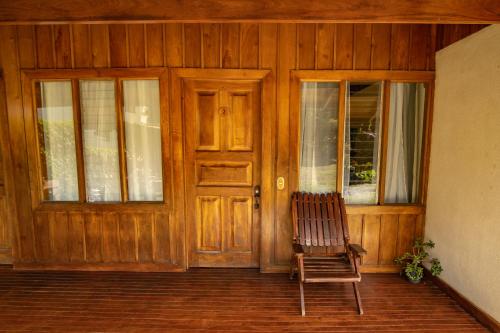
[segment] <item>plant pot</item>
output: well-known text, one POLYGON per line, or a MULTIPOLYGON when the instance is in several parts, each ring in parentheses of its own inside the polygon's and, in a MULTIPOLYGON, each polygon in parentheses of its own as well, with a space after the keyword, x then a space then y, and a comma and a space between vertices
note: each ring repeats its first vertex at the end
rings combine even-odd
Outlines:
POLYGON ((407 277, 407 279, 410 283, 414 284, 418 284, 420 283, 422 279, 420 279, 414 280, 407 277))

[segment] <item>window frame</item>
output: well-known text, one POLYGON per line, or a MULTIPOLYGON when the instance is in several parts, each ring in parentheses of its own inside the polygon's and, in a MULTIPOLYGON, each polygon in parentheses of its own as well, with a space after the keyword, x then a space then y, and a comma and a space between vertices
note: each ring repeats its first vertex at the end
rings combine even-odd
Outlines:
POLYGON ((27 107, 25 111, 27 134, 28 148, 28 158, 30 166, 30 178, 32 197, 32 206, 35 208, 40 206, 47 207, 75 205, 77 207, 82 205, 97 206, 112 206, 125 204, 129 206, 166 205, 170 200, 169 184, 171 184, 168 135, 169 136, 167 103, 168 99, 168 70, 164 68, 146 68, 144 69, 121 69, 57 70, 44 70, 22 71, 23 93, 23 98, 25 106, 31 106, 31 110, 27 107), (126 162, 125 129, 123 110, 124 106, 123 85, 123 80, 158 80, 159 84, 160 108, 160 133, 162 164, 162 178, 163 200, 159 201, 130 201, 128 194, 128 178, 126 162), (75 135, 75 153, 77 164, 78 188, 78 201, 54 201, 46 200, 43 189, 43 177, 42 173, 43 167, 40 153, 39 130, 37 123, 37 109, 36 84, 41 81, 71 81, 74 129, 75 135), (89 202, 86 196, 85 171, 82 131, 82 113, 80 99, 80 89, 79 84, 80 80, 113 80, 115 89, 115 104, 119 167, 121 201, 89 202))
POLYGON ((349 204, 356 207, 369 206, 423 206, 426 202, 432 116, 432 107, 435 73, 431 71, 408 71, 330 70, 292 70, 290 77, 290 170, 290 191, 298 190, 298 186, 300 167, 300 154, 301 144, 300 137, 301 115, 301 83, 306 82, 339 82, 339 102, 337 158, 337 173, 336 188, 338 193, 343 193, 344 187, 344 161, 347 91, 347 82, 379 81, 382 85, 382 104, 380 126, 379 173, 377 188, 377 204, 349 204), (390 112, 391 83, 424 83, 426 88, 423 134, 420 183, 418 200, 414 203, 384 203, 387 159, 388 129, 389 112, 390 112))

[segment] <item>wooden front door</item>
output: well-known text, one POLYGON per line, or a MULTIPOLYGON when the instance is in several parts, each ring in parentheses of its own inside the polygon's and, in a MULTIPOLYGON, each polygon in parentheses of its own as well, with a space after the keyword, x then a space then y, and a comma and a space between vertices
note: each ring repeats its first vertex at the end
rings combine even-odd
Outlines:
POLYGON ((259 242, 260 218, 258 200, 254 195, 255 188, 260 185, 261 174, 260 85, 259 81, 227 80, 204 80, 186 79, 183 83, 185 138, 186 201, 189 244, 189 267, 259 267, 259 242))

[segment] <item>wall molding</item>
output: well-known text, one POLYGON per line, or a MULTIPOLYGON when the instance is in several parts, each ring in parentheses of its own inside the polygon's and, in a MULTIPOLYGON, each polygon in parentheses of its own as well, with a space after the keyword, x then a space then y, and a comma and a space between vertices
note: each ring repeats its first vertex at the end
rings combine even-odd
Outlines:
POLYGON ((491 316, 478 307, 463 295, 452 287, 449 284, 438 277, 432 276, 429 270, 425 269, 425 278, 429 280, 433 283, 444 292, 458 303, 461 307, 475 318, 479 322, 491 331, 495 333, 500 333, 500 323, 495 319, 491 316))

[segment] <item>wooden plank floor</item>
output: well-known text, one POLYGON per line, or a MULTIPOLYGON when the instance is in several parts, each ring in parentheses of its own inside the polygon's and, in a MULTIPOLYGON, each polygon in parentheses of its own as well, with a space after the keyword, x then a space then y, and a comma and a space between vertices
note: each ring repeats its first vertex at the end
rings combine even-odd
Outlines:
POLYGON ((364 274, 360 289, 364 304, 365 315, 358 316, 351 286, 339 284, 326 285, 306 285, 305 291, 306 295, 307 317, 302 318, 299 311, 298 284, 283 274, 260 274, 257 270, 234 269, 198 269, 183 273, 65 272, 23 272, 1 269, 0 274, 0 332, 237 332, 459 332, 488 332, 484 328, 441 291, 429 282, 419 285, 411 285, 394 274, 364 274))

